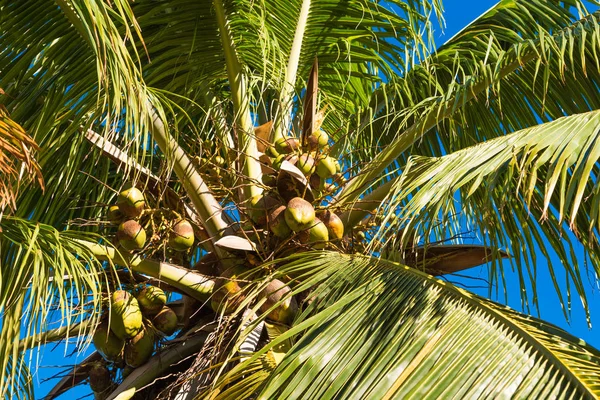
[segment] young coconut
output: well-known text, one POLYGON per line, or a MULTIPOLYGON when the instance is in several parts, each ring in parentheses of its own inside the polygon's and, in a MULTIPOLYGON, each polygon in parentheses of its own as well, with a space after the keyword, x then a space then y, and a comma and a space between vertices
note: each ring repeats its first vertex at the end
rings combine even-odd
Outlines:
POLYGON ((344 226, 342 221, 336 214, 326 210, 319 213, 318 216, 325 225, 327 229, 329 236, 329 240, 342 239, 344 232, 344 226))
POLYGON ((98 326, 93 336, 93 342, 99 354, 106 360, 112 362, 118 361, 121 357, 125 345, 125 341, 117 336, 110 330, 107 322, 104 322, 98 326))
POLYGON ((321 249, 325 247, 326 243, 329 239, 328 231, 325 225, 319 218, 315 218, 311 227, 299 233, 299 238, 300 242, 306 244, 311 243, 315 249, 321 249))
POLYGON ((316 167, 316 172, 322 179, 326 179, 333 176, 337 172, 339 168, 339 164, 337 160, 332 157, 327 156, 327 157, 320 159, 316 167))
POLYGON ((287 138, 279 138, 275 143, 275 147, 276 151, 280 154, 288 154, 297 151, 300 147, 300 142, 297 138, 293 137, 287 138))
POLYGON ((135 368, 139 367, 147 361, 153 353, 154 347, 154 341, 155 337, 153 331, 150 329, 144 328, 137 333, 125 346, 125 361, 128 366, 135 368))
POLYGON ((169 234, 169 239, 168 243, 170 247, 174 250, 179 251, 185 251, 192 247, 194 243, 194 231, 192 226, 190 222, 184 219, 182 219, 175 223, 171 230, 169 234))
POLYGON ((142 192, 134 186, 131 187, 120 192, 118 196, 117 203, 118 207, 123 213, 125 215, 129 217, 136 217, 141 214, 145 207, 145 202, 144 197, 142 192))
POLYGON ((117 337, 124 339, 134 337, 142 328, 142 314, 137 300, 127 292, 123 290, 116 290, 111 297, 111 311, 110 327, 117 337))
POLYGON ((288 203, 284 214, 286 223, 293 231, 298 232, 307 229, 312 226, 315 216, 315 211, 312 205, 307 201, 299 197, 294 197, 288 203))
POLYGON ((107 219, 113 224, 120 224, 122 220, 123 220, 125 216, 121 210, 120 209, 118 205, 113 205, 109 207, 107 215, 107 219))
POLYGON ((138 294, 136 298, 141 309, 143 313, 148 316, 152 316, 157 314, 163 307, 166 303, 167 298, 165 292, 161 289, 155 286, 147 286, 138 294))
POLYGON ((177 330, 178 324, 178 318, 176 313, 168 306, 164 306, 160 312, 152 319, 152 323, 155 328, 166 336, 170 336, 177 330))
POLYGON ((125 249, 129 251, 135 250, 139 250, 143 248, 146 242, 146 233, 144 229, 137 221, 133 220, 129 220, 120 224, 116 235, 120 245, 125 249))
POLYGON ((315 170, 315 164, 316 164, 314 159, 310 154, 306 153, 300 155, 295 165, 305 176, 308 176, 312 174, 315 170))
POLYGON ((287 224, 285 217, 285 213, 286 207, 282 205, 271 211, 268 217, 268 227, 271 232, 276 236, 280 238, 286 238, 291 234, 291 230, 287 224))
POLYGON ((309 135, 307 139, 307 143, 310 150, 314 151, 323 149, 328 145, 329 141, 329 137, 326 132, 322 131, 323 130, 318 130, 309 135))
POLYGON ((103 393, 112 387, 112 381, 110 372, 105 365, 101 362, 94 362, 91 366, 88 373, 90 387, 94 393, 103 393))
MULTIPOLYGON (((266 297, 266 301, 259 307, 261 312, 267 312, 272 307, 279 302, 291 292, 291 290, 286 284, 279 280, 275 279, 268 284, 266 288, 261 291, 261 297, 266 297)), ((289 323, 294 317, 298 310, 297 300, 292 296, 290 296, 267 315, 267 318, 282 323, 289 323)))

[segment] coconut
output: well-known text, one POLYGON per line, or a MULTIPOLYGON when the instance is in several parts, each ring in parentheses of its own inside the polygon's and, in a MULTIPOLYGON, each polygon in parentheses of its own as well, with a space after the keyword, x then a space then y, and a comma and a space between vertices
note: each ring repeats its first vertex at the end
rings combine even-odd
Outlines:
POLYGON ((265 149, 265 154, 266 154, 270 157, 275 158, 279 156, 279 154, 275 147, 276 146, 270 145, 265 149))
MULTIPOLYGON (((261 297, 266 298, 265 302, 260 307, 261 312, 266 312, 285 297, 288 296, 291 290, 286 284, 279 280, 275 279, 268 284, 266 288, 261 291, 261 297)), ((297 300, 292 296, 290 296, 267 315, 267 318, 279 322, 284 323, 291 322, 298 310, 297 300)))
POLYGON ((165 292, 161 289, 155 286, 147 286, 140 292, 136 298, 141 309, 143 313, 149 316, 154 315, 159 312, 166 303, 167 298, 165 292))
POLYGON ((120 209, 118 205, 112 205, 114 206, 110 206, 107 215, 108 220, 112 223, 114 224, 118 224, 124 219, 124 215, 122 211, 120 209))
POLYGON ((286 160, 286 156, 287 155, 283 154, 278 156, 273 160, 272 165, 272 166, 275 170, 279 170, 281 166, 281 164, 286 160))
POLYGON ((152 323, 155 328, 166 336, 170 336, 177 330, 178 320, 176 313, 168 306, 164 306, 160 312, 152 319, 152 323))
POLYGON ((133 337, 139 332, 142 327, 142 314, 137 300, 127 292, 122 290, 116 290, 111 297, 111 323, 110 327, 117 337, 124 339, 133 337))
POLYGON ((120 359, 125 345, 124 340, 115 335, 109 328, 108 323, 104 322, 97 327, 93 337, 93 342, 99 354, 100 354, 108 361, 114 362, 120 359))
POLYGON ((299 156, 296 166, 305 176, 308 176, 312 174, 315 170, 315 161, 313 157, 312 158, 310 154, 306 153, 305 153, 299 156))
POLYGON ((275 143, 275 148, 278 153, 283 154, 288 154, 292 152, 297 151, 300 147, 300 143, 298 139, 294 137, 290 137, 288 138, 279 138, 275 143))
POLYGON ((276 184, 276 180, 277 182, 276 176, 269 174, 263 174, 261 178, 262 183, 266 186, 270 187, 274 187, 276 184))
POLYGON ((212 160, 213 164, 219 167, 220 167, 224 166, 226 162, 224 158, 219 155, 216 155, 212 157, 212 160))
POLYGON ((327 228, 328 234, 330 240, 341 239, 344 233, 344 226, 342 221, 336 214, 326 210, 318 214, 318 216, 327 228))
POLYGON ((299 197, 295 197, 288 202, 287 207, 284 214, 286 223, 293 231, 298 232, 308 228, 312 225, 315 218, 315 211, 312 205, 307 201, 299 197))
POLYGON ((146 242, 146 233, 144 229, 137 221, 133 220, 129 220, 120 224, 116 235, 119 242, 121 246, 125 249, 129 251, 135 250, 139 250, 143 248, 146 242))
POLYGON ((154 349, 154 333, 149 329, 142 329, 125 345, 125 361, 127 365, 133 368, 137 368, 146 362, 152 354, 154 349))
POLYGON ((110 372, 104 364, 99 362, 92 363, 88 373, 89 379, 90 387, 92 391, 101 393, 109 389, 112 385, 112 381, 110 372))
POLYGON ((329 239, 328 231, 325 225, 319 218, 315 218, 311 227, 310 228, 299 233, 299 240, 303 243, 307 244, 310 243, 314 243, 313 247, 317 249, 324 248, 326 243, 329 239))
POLYGON ((326 179, 333 176, 337 171, 339 167, 339 162, 330 156, 320 159, 316 167, 316 172, 322 179, 326 179))
POLYGON ((136 217, 141 214, 145 207, 145 202, 143 194, 140 190, 133 186, 120 192, 117 200, 117 204, 119 208, 123 213, 125 215, 129 217, 136 217))
POLYGON ((252 198, 251 205, 248 211, 250 217, 258 226, 262 227, 266 226, 267 222, 267 216, 270 211, 275 208, 282 205, 278 199, 271 195, 266 195, 264 196, 256 196, 252 198))
POLYGON ((229 314, 233 312, 239 305, 244 298, 240 293, 242 289, 239 282, 236 280, 237 276, 245 272, 247 270, 243 267, 238 265, 230 268, 223 272, 219 278, 215 279, 213 294, 211 298, 211 306, 215 312, 229 314))
POLYGON ((291 230, 287 224, 285 217, 285 213, 286 207, 282 205, 271 211, 268 217, 268 227, 271 232, 276 236, 282 238, 286 238, 291 234, 291 230))
POLYGON ((169 234, 169 239, 168 243, 171 248, 177 251, 183 251, 187 250, 193 246, 194 240, 194 232, 191 223, 184 219, 175 223, 171 230, 169 234))
POLYGON ((309 149, 315 151, 323 148, 328 145, 329 141, 329 137, 328 137, 327 133, 321 130, 317 130, 307 137, 307 142, 309 149))

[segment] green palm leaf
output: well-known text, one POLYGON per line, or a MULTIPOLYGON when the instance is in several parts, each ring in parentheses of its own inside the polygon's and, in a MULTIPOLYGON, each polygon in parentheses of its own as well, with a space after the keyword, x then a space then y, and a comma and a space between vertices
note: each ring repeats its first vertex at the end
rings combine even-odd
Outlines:
POLYGON ((5 216, 0 223, 1 234, 0 239, 0 310, 2 314, 2 325, 0 333, 0 357, 3 374, 0 383, 0 394, 30 392, 32 382, 23 375, 25 361, 18 352, 32 348, 51 338, 43 332, 54 322, 66 327, 66 339, 71 335, 77 337, 79 343, 86 344, 86 338, 99 320, 102 303, 102 290, 112 269, 104 267, 89 250, 79 244, 76 239, 86 238, 96 240, 97 236, 80 232, 60 232, 49 226, 30 222, 16 217, 5 216), (20 342, 20 332, 33 339, 20 342), (84 319, 88 321, 84 324, 77 324, 84 319), (78 329, 71 329, 75 324, 78 329))
POLYGON ((321 282, 321 286, 314 292, 315 299, 292 329, 282 335, 259 353, 256 357, 281 341, 296 337, 296 343, 262 387, 258 398, 453 398, 481 398, 489 396, 511 396, 523 398, 594 398, 600 394, 600 352, 556 327, 476 296, 416 270, 386 261, 366 257, 316 253, 299 256, 281 269, 281 274, 292 273, 303 283, 295 289, 300 292, 306 285, 321 282))

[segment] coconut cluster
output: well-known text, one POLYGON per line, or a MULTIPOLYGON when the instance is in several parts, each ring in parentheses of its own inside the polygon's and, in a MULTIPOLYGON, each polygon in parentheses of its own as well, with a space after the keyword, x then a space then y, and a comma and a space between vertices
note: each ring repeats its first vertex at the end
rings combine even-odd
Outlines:
POLYGON ((170 336, 178 330, 179 322, 177 314, 166 304, 167 296, 163 290, 155 286, 146 286, 138 290, 137 295, 126 290, 117 290, 112 293, 110 300, 109 314, 96 329, 93 338, 94 345, 105 361, 95 369, 91 369, 89 374, 90 384, 95 392, 101 392, 112 386, 111 374, 99 373, 102 368, 107 369, 107 364, 111 365, 115 371, 120 368, 136 368, 145 363, 152 355, 158 342, 163 337, 170 336), (96 377, 101 375, 102 379, 96 377))
POLYGON ((158 248, 164 242, 170 250, 178 252, 185 252, 193 247, 195 240, 194 228, 190 222, 171 209, 149 209, 143 192, 136 187, 131 185, 119 193, 116 204, 109 207, 107 215, 108 222, 118 227, 114 236, 120 248, 128 252, 145 250, 147 247, 151 250, 158 248), (153 240, 152 246, 148 246, 148 238, 153 240), (147 234, 147 229, 150 229, 150 234, 147 234))
MULTIPOLYGON (((263 175, 262 179, 265 189, 262 195, 251 199, 246 208, 247 222, 243 237, 260 244, 260 250, 240 252, 230 249, 233 255, 245 255, 241 264, 225 269, 217 267, 216 271, 207 269, 207 263, 200 262, 196 268, 199 272, 211 275, 216 274, 215 289, 211 301, 214 312, 227 314, 235 311, 244 299, 245 274, 253 267, 259 265, 270 256, 276 258, 293 252, 327 248, 340 245, 344 237, 344 226, 338 215, 325 205, 343 179, 341 167, 337 160, 329 154, 330 139, 324 131, 319 130, 305 138, 304 144, 296 137, 281 138, 265 148, 260 157, 263 175)), ((299 308, 298 302, 287 283, 280 280, 273 280, 264 287, 259 296, 260 305, 259 310, 271 321, 287 324, 292 321, 299 308)))

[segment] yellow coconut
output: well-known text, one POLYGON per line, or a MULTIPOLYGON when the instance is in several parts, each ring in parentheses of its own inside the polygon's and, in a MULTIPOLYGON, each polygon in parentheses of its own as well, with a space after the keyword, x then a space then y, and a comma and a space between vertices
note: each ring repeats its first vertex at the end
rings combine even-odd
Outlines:
POLYGON ((244 298, 240 293, 242 289, 241 283, 236 278, 247 270, 243 266, 238 265, 227 269, 215 281, 213 293, 211 300, 211 306, 215 312, 229 314, 236 310, 236 309, 244 298))
POLYGON ((185 251, 189 249, 193 246, 195 237, 193 228, 190 222, 184 219, 182 219, 175 223, 172 229, 169 233, 169 239, 168 243, 171 248, 177 251, 185 251))
POLYGON ((122 290, 116 290, 111 297, 111 314, 110 327, 117 337, 124 339, 134 337, 142 328, 142 314, 137 300, 127 292, 122 290))
POLYGON ((121 246, 125 249, 129 251, 142 249, 145 245, 146 241, 146 233, 144 229, 137 221, 133 220, 129 220, 120 224, 116 235, 119 242, 121 246))
POLYGON ((118 207, 123 213, 125 215, 129 217, 136 217, 141 214, 145 207, 145 202, 143 194, 140 190, 133 186, 120 192, 118 196, 117 203, 118 207))
POLYGON ((110 206, 108 211, 107 218, 111 223, 115 224, 119 224, 124 218, 125 217, 123 213, 117 205, 112 205, 114 206, 110 206))
POLYGON ((125 344, 124 340, 120 338, 110 330, 107 322, 104 322, 97 327, 93 337, 93 342, 96 349, 103 357, 105 360, 113 362, 118 361, 121 357, 125 344))
POLYGON ((166 303, 167 298, 165 292, 161 289, 155 286, 147 286, 138 294, 136 298, 141 309, 144 314, 150 316, 157 314, 163 307, 166 303))
POLYGON ((324 248, 329 238, 327 227, 325 225, 319 218, 315 218, 311 227, 299 233, 299 240, 303 243, 307 244, 312 243, 314 248, 319 249, 324 248))
POLYGON ((337 160, 330 156, 320 159, 316 167, 316 172, 322 179, 326 179, 333 176, 337 172, 339 168, 339 164, 337 160))
POLYGON ((344 232, 344 226, 342 221, 336 214, 326 210, 319 213, 318 216, 325 225, 327 229, 329 236, 329 240, 342 239, 344 232))
POLYGON ((285 212, 285 220, 287 224, 293 231, 298 232, 308 228, 312 225, 315 218, 315 211, 312 205, 307 201, 299 197, 294 197, 288 203, 285 212))

